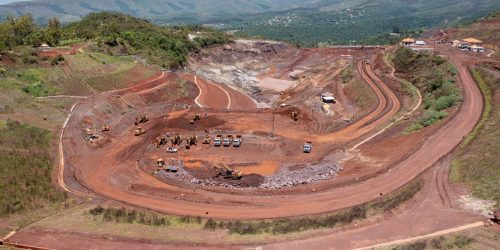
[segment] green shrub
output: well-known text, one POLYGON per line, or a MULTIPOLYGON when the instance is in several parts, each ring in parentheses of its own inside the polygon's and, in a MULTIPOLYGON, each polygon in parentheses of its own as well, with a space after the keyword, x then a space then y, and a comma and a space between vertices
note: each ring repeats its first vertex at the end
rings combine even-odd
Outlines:
POLYGON ((36 97, 45 96, 55 92, 55 89, 52 87, 47 85, 42 82, 36 82, 34 83, 26 85, 28 86, 23 87, 23 91, 36 97))
POLYGON ((431 125, 439 121, 447 116, 447 113, 443 111, 438 111, 431 109, 427 110, 425 110, 422 116, 419 120, 418 122, 421 126, 426 127, 431 125))

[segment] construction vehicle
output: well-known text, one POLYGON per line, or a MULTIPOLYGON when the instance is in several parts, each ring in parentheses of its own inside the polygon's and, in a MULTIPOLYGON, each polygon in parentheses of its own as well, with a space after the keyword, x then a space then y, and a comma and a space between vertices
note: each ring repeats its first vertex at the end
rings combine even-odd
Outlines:
POLYGON ((134 130, 134 134, 135 136, 139 136, 147 132, 146 131, 146 130, 141 127, 137 127, 135 131, 134 130))
POLYGON ((177 153, 178 151, 176 147, 168 147, 167 150, 168 153, 177 153))
POLYGON ((219 177, 220 176, 227 179, 241 179, 242 175, 242 170, 239 170, 233 169, 228 166, 224 164, 219 164, 214 167, 214 168, 217 172, 215 177, 219 177))
POLYGON ((233 147, 240 147, 242 142, 242 136, 240 135, 236 135, 236 137, 233 141, 233 147))
POLYGON ((305 153, 310 153, 312 150, 312 142, 307 142, 304 144, 303 151, 305 153))
POLYGON ((155 140, 156 141, 155 143, 158 148, 163 145, 167 144, 167 140, 166 136, 162 135, 158 136, 157 136, 155 140))
POLYGON ((214 146, 221 146, 222 144, 222 135, 216 135, 216 137, 214 139, 214 146))
POLYGON ((208 135, 206 135, 203 140, 202 144, 210 144, 211 142, 211 137, 208 135))
POLYGON ((182 136, 180 135, 176 135, 172 138, 171 139, 172 145, 180 145, 182 142, 182 136))
POLYGON ((197 121, 201 119, 201 115, 199 114, 194 114, 192 117, 191 121, 190 119, 190 124, 194 124, 195 122, 196 121, 197 121))
POLYGON ((157 161, 156 160, 158 170, 160 170, 164 165, 165 167, 165 160, 161 158, 158 158, 157 161))
POLYGON ((189 148, 193 145, 196 145, 197 143, 197 138, 196 136, 193 136, 186 138, 186 149, 191 149, 189 148))
POLYGON ((135 117, 135 125, 137 125, 148 122, 149 121, 149 117, 146 115, 142 115, 139 117, 135 117))
POLYGON ((233 144, 233 137, 232 135, 228 135, 227 137, 223 139, 223 145, 224 147, 228 147, 231 146, 232 142, 233 144))
POLYGON ((108 125, 103 125, 102 132, 106 132, 110 131, 110 126, 108 125))
POLYGON ((298 120, 300 117, 299 113, 296 111, 292 111, 291 113, 291 117, 294 121, 298 121, 298 120))

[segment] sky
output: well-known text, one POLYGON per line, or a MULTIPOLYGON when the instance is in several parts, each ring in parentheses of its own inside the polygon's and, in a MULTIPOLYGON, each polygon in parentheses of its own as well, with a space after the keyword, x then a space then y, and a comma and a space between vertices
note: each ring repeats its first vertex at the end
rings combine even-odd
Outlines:
POLYGON ((25 0, 0 0, 0 5, 14 2, 27 1, 25 0))

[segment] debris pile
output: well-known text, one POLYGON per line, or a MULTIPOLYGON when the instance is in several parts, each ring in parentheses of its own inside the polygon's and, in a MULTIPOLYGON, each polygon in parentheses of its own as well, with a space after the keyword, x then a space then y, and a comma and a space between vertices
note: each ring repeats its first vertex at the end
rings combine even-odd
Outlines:
POLYGON ((276 174, 266 177, 264 182, 258 188, 265 189, 278 189, 286 187, 290 187, 300 185, 307 184, 323 180, 332 178, 339 172, 343 170, 343 168, 333 163, 325 163, 321 164, 309 166, 296 170, 291 170, 286 167, 282 167, 276 174))

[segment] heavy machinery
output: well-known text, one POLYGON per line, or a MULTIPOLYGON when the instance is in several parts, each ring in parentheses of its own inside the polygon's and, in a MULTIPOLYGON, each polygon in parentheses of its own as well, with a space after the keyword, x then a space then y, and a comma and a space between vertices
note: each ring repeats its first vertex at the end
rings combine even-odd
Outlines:
POLYGON ((195 136, 190 136, 192 137, 187 137, 186 140, 186 149, 191 149, 189 148, 193 145, 196 145, 197 143, 197 137, 195 136))
POLYGON ((232 135, 228 135, 227 137, 223 139, 223 145, 224 147, 228 147, 231 146, 232 142, 233 144, 233 137, 232 135))
POLYGON ((216 137, 214 139, 214 146, 215 146, 217 147, 222 145, 222 135, 216 135, 216 137))
POLYGON ((236 137, 233 141, 233 147, 240 147, 242 142, 242 136, 240 135, 236 135, 236 137))
POLYGON ((197 121, 201 119, 201 115, 199 114, 194 114, 192 117, 191 121, 190 119, 190 124, 194 124, 195 122, 196 121, 197 121))
POLYGON ((157 164, 157 168, 160 169, 164 166, 165 166, 165 160, 161 158, 158 158, 156 162, 157 164))
POLYGON ((172 145, 180 145, 182 142, 182 136, 178 134, 176 135, 172 138, 171 139, 172 145))
POLYGON ((110 126, 108 125, 103 125, 102 132, 106 132, 110 131, 110 126))
POLYGON ((305 153, 310 153, 312 150, 312 142, 307 142, 304 144, 303 151, 305 153))
POLYGON ((220 176, 227 179, 241 179, 242 175, 242 170, 239 170, 233 169, 228 166, 224 164, 219 164, 214 167, 214 168, 217 172, 216 176, 214 177, 218 177, 220 176))
POLYGON ((147 132, 146 131, 146 130, 141 127, 137 127, 135 131, 134 130, 134 134, 135 136, 139 136, 147 132))
POLYGON ((300 117, 299 113, 296 111, 291 111, 291 117, 294 121, 298 121, 298 120, 300 117))
POLYGON ((158 148, 163 145, 166 145, 167 143, 167 137, 163 135, 159 135, 161 136, 157 136, 155 140, 157 141, 155 143, 158 148))
POLYGON ((135 125, 137 125, 148 122, 149 121, 149 117, 146 115, 142 115, 139 117, 135 117, 135 125))
POLYGON ((211 137, 208 135, 206 135, 203 140, 202 144, 210 144, 211 142, 211 137))

